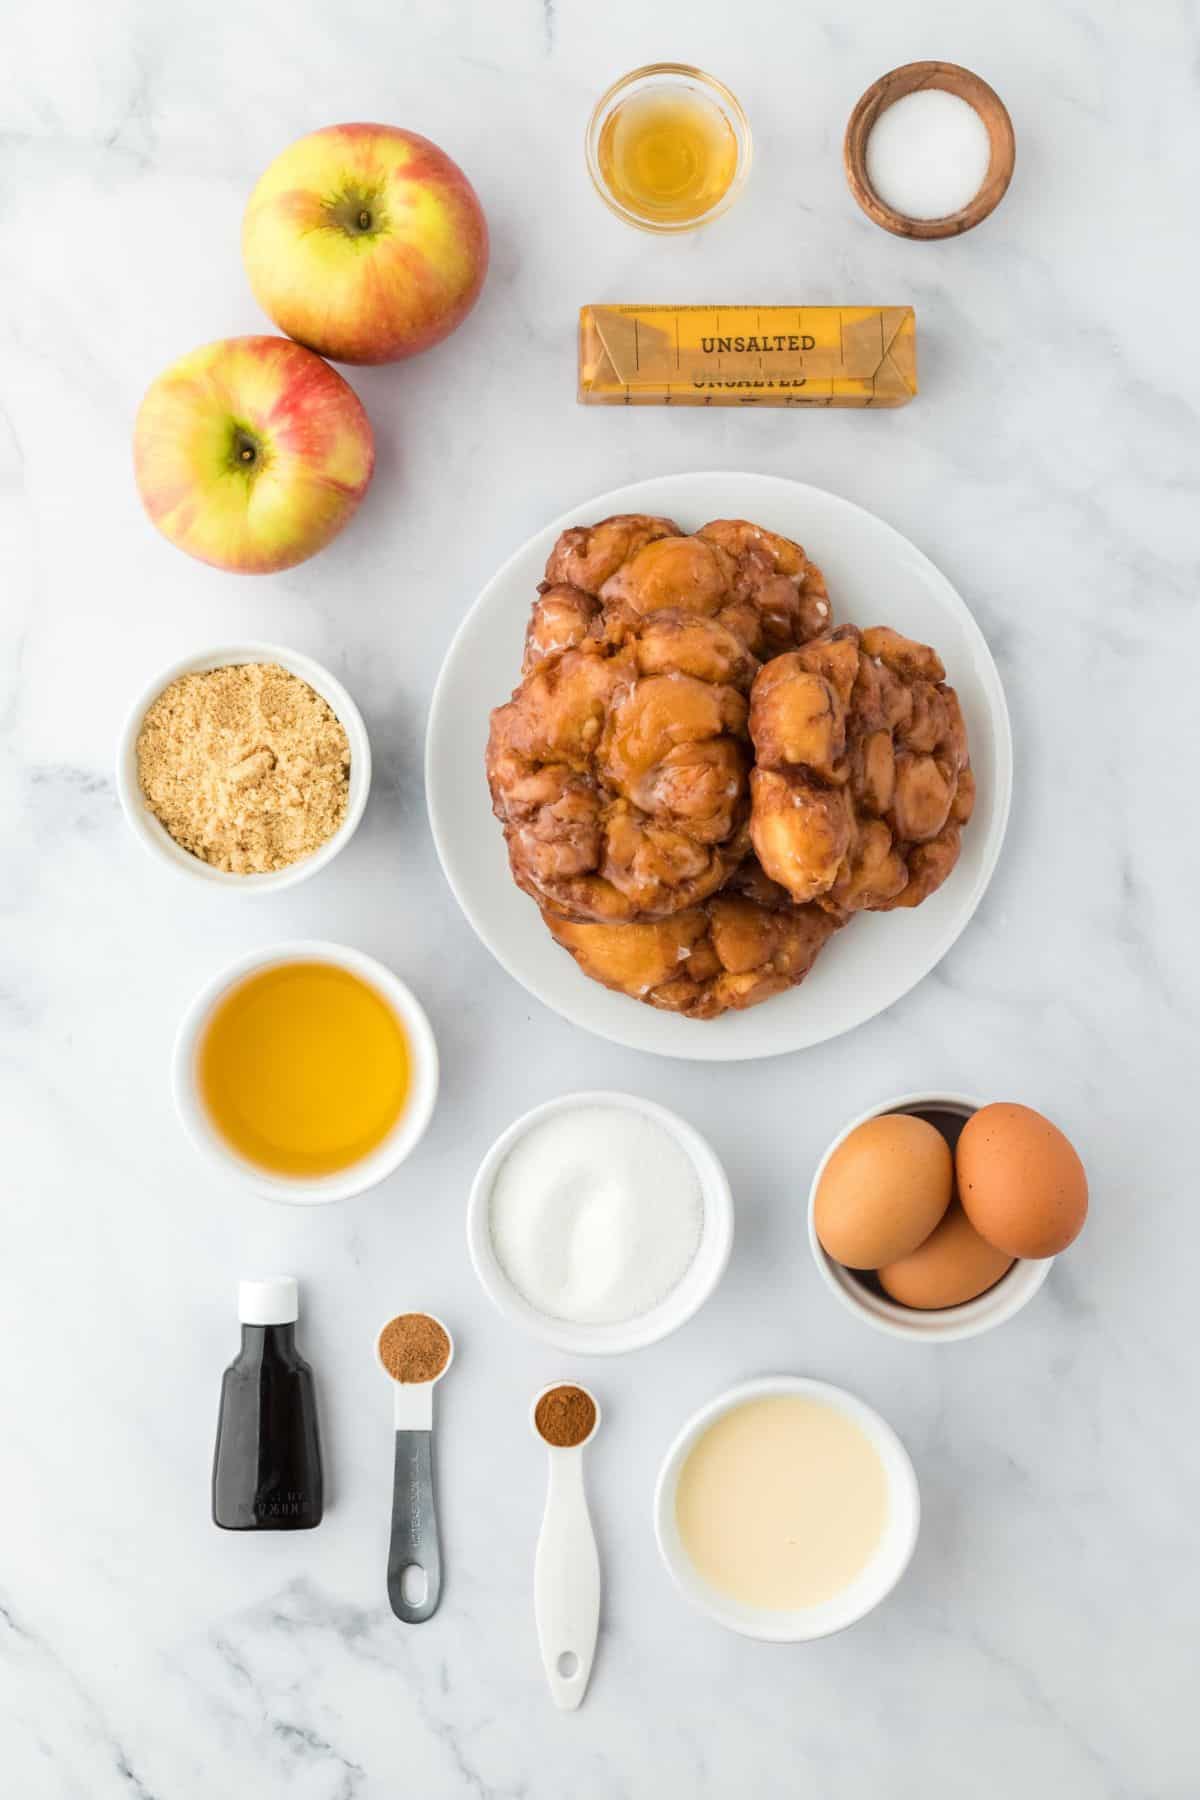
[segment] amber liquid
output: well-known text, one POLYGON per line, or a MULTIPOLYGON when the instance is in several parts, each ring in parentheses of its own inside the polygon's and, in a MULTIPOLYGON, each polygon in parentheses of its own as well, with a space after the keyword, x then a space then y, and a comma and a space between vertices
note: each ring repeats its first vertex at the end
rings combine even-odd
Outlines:
POLYGON ((258 971, 235 986, 219 1002, 200 1041, 197 1068, 200 1096, 214 1128, 238 1155, 271 1174, 306 1177, 326 1175, 349 1168, 378 1147, 394 1128, 405 1108, 410 1088, 410 1054, 406 1034, 392 1009, 374 988, 347 969, 323 962, 295 962, 258 971))
POLYGON ((638 91, 613 109, 602 126, 597 152, 601 175, 614 200, 651 224, 683 224, 703 217, 724 197, 736 173, 739 147, 732 127, 715 101, 697 90, 667 86, 638 91))

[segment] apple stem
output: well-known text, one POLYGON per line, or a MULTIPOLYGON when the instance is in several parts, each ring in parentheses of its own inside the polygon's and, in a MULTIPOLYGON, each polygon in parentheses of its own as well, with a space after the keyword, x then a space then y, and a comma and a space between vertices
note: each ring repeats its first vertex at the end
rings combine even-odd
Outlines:
POLYGON ((233 434, 232 453, 241 467, 248 471, 259 461, 260 447, 254 436, 243 427, 236 427, 233 434))
POLYGON ((330 223, 352 238, 372 236, 383 227, 387 215, 383 195, 376 186, 357 189, 344 189, 324 203, 330 223))

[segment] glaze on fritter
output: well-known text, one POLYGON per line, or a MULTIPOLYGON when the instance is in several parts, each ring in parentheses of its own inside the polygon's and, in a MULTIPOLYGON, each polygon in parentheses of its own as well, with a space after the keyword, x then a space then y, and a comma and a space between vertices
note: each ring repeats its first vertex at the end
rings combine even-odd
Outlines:
POLYGON ((495 811, 503 826, 514 880, 532 897, 573 919, 621 921, 664 916, 701 901, 722 885, 746 854, 749 756, 747 695, 758 665, 739 638, 713 620, 665 609, 646 619, 617 625, 608 636, 586 636, 578 647, 548 655, 525 677, 508 704, 493 712, 486 767, 495 811))
POLYGON ((565 917, 586 921, 656 919, 701 902, 723 885, 747 853, 749 749, 745 703, 762 655, 805 642, 828 625, 829 605, 820 573, 796 544, 745 521, 716 521, 687 538, 673 521, 648 515, 621 515, 562 533, 550 555, 527 628, 522 684, 493 716, 486 762, 493 806, 504 827, 514 878, 524 890, 565 917))
POLYGON ((944 881, 958 859, 961 827, 970 817, 975 791, 961 710, 936 652, 885 627, 842 627, 796 651, 775 658, 758 673, 752 693, 750 729, 755 752, 751 821, 753 846, 765 871, 799 903, 816 901, 838 914, 918 905, 944 881))
POLYGON ((543 908, 543 918, 552 934, 590 978, 643 1003, 698 1019, 711 1019, 729 1010, 743 1010, 800 984, 809 972, 817 956, 839 925, 831 912, 817 905, 798 906, 751 861, 735 874, 728 887, 703 903, 662 920, 620 925, 571 922, 543 908))

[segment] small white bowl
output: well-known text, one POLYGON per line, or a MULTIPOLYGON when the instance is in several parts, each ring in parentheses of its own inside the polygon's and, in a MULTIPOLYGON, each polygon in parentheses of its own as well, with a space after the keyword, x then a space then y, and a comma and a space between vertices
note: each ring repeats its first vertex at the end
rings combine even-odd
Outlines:
POLYGON ((589 1091, 565 1095, 540 1105, 518 1119, 492 1144, 474 1179, 467 1208, 467 1240, 472 1263, 486 1293, 503 1316, 532 1335, 564 1351, 577 1354, 617 1354, 642 1348, 667 1337, 693 1316, 714 1291, 728 1263, 733 1241, 733 1201, 728 1179, 717 1156, 705 1138, 681 1117, 653 1102, 623 1092, 589 1091), (652 1119, 668 1131, 688 1154, 700 1181, 703 1203, 702 1237, 694 1259, 677 1285, 650 1311, 620 1323, 580 1324, 549 1316, 531 1305, 512 1284, 496 1256, 490 1229, 490 1196, 497 1172, 514 1144, 532 1127, 558 1112, 593 1107, 625 1108, 652 1119))
POLYGON ((724 1393, 692 1416, 671 1445, 660 1471, 654 1500, 654 1528, 662 1560, 679 1591, 698 1609, 728 1629, 761 1640, 791 1643, 819 1639, 847 1628, 877 1607, 898 1583, 911 1560, 920 1528, 920 1498, 916 1475, 906 1449, 892 1427, 866 1403, 841 1388, 813 1379, 791 1376, 772 1376, 749 1381, 724 1393), (713 1587, 697 1572, 680 1538, 676 1516, 676 1493, 680 1473, 696 1441, 719 1417, 750 1400, 783 1395, 797 1395, 821 1401, 843 1413, 862 1429, 884 1464, 890 1501, 883 1538, 867 1565, 849 1585, 828 1600, 809 1607, 779 1611, 743 1605, 713 1587))
POLYGON ((385 966, 355 949, 319 940, 299 940, 246 954, 205 985, 185 1013, 176 1040, 173 1059, 173 1093, 181 1124, 201 1154, 257 1193, 271 1199, 295 1204, 314 1205, 345 1199, 366 1191, 392 1173, 417 1146, 429 1123, 437 1097, 439 1074, 437 1047, 427 1015, 409 988, 385 966), (394 1011, 407 1035, 411 1060, 411 1086, 407 1104, 391 1133, 375 1150, 347 1169, 319 1177, 293 1177, 273 1175, 238 1154, 216 1130, 200 1098, 195 1072, 200 1039, 216 1005, 232 987, 256 971, 296 961, 325 962, 348 970, 375 989, 394 1011))
POLYGON ((815 1200, 820 1181, 831 1156, 851 1133, 873 1118, 892 1113, 948 1112, 967 1120, 986 1103, 981 1100, 957 1094, 909 1094, 871 1108, 847 1125, 826 1151, 816 1171, 810 1191, 808 1211, 808 1233, 812 1255, 825 1284, 847 1309, 876 1329, 898 1338, 927 1343, 943 1343, 973 1337, 1004 1323, 1027 1305, 1045 1282, 1054 1259, 1034 1260, 1018 1259, 1000 1281, 975 1299, 957 1306, 928 1311, 903 1306, 871 1288, 859 1275, 836 1262, 821 1246, 815 1228, 815 1200))
POLYGON ((179 661, 150 683, 132 707, 120 735, 116 772, 117 790, 127 820, 139 841, 158 861, 186 875, 248 894, 278 891, 305 881, 327 865, 347 844, 357 828, 366 805, 371 779, 370 743, 360 711, 343 685, 325 667, 304 655, 273 644, 249 643, 214 649, 179 661), (137 762, 137 742, 146 712, 167 687, 185 675, 245 663, 275 663, 304 681, 328 703, 346 732, 351 754, 347 810, 339 829, 311 855, 283 869, 269 872, 241 874, 216 868, 176 843, 147 805, 140 785, 137 762))

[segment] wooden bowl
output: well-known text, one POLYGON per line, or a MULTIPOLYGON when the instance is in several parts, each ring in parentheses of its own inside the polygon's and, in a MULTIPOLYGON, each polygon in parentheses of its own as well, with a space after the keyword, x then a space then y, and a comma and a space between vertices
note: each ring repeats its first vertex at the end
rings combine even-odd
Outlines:
POLYGON ((895 235, 917 239, 939 239, 959 235, 975 227, 995 209, 1010 184, 1015 162, 1015 137, 1009 113, 997 94, 983 79, 957 64, 925 60, 902 66, 881 77, 860 98, 849 119, 844 141, 844 160, 848 183, 859 206, 874 222, 895 235), (888 206, 872 188, 867 174, 866 153, 868 139, 878 116, 896 101, 912 92, 932 87, 945 90, 968 102, 980 116, 988 131, 991 155, 984 182, 969 204, 957 212, 938 219, 914 219, 888 206))

